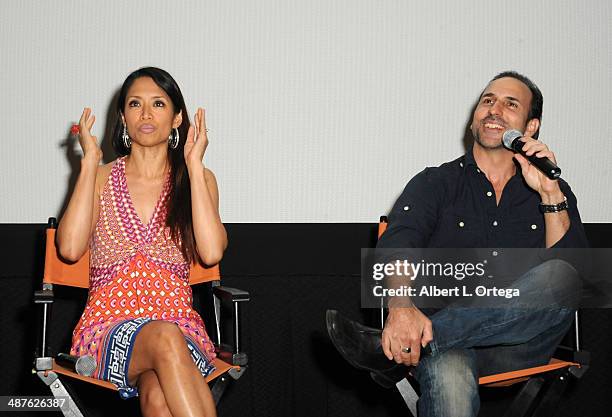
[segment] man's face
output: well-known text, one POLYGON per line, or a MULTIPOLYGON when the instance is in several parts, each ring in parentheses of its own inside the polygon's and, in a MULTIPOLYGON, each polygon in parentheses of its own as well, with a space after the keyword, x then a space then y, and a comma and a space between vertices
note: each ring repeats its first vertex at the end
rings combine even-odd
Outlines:
POLYGON ((531 103, 532 95, 528 87, 519 80, 509 77, 504 77, 491 82, 484 91, 474 112, 471 128, 476 143, 484 148, 491 149, 497 149, 503 147, 502 138, 504 131, 508 129, 517 129, 530 135, 535 132, 526 131, 528 120, 528 115, 531 103))

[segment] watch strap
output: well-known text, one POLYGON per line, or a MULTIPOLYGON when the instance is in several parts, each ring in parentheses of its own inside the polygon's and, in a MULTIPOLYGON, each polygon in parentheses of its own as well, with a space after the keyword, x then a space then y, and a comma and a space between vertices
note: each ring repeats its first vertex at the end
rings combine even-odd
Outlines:
POLYGON ((550 205, 541 203, 539 205, 540 212, 544 214, 547 213, 557 213, 568 209, 567 197, 564 197, 564 201, 560 202, 562 203, 554 204, 550 205))

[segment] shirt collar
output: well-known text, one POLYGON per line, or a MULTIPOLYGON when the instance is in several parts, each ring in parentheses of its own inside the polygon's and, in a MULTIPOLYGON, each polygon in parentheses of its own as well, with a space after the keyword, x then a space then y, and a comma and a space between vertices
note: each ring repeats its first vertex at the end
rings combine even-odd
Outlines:
MULTIPOLYGON (((460 160, 460 164, 461 168, 465 171, 469 170, 473 172, 482 173, 478 166, 475 160, 473 153, 473 146, 471 146, 464 156, 460 160)), ((511 180, 515 177, 522 178, 522 173, 520 168, 517 163, 516 173, 511 179, 511 180)))
POLYGON ((459 164, 461 168, 465 171, 471 171, 480 172, 473 155, 473 146, 468 149, 468 150, 459 160, 459 164))
POLYGON ((468 167, 468 166, 472 166, 477 168, 477 166, 473 153, 473 145, 466 153, 464 156, 464 169, 468 167))

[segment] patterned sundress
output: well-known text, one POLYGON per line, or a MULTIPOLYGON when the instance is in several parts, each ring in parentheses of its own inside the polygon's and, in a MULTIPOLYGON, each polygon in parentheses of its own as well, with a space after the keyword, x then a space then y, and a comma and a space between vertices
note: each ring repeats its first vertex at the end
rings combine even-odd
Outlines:
POLYGON ((100 199, 99 216, 90 245, 90 275, 88 300, 84 311, 73 333, 71 354, 80 356, 88 354, 96 358, 97 366, 92 377, 112 382, 118 387, 120 396, 124 399, 138 395, 137 388, 128 385, 127 376, 132 348, 137 334, 144 325, 152 320, 163 320, 177 324, 184 335, 193 360, 204 377, 213 371, 214 348, 205 330, 203 321, 197 312, 192 309, 192 290, 188 283, 189 267, 179 248, 171 238, 169 228, 165 226, 167 212, 166 205, 170 189, 170 175, 166 180, 150 221, 145 225, 137 215, 128 190, 125 172, 125 157, 116 159, 100 199))

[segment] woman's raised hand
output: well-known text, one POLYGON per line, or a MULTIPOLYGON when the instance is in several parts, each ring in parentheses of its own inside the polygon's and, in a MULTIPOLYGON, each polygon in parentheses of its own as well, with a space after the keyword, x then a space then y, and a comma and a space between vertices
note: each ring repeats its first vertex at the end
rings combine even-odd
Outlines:
POLYGON ((205 112, 202 108, 198 108, 194 117, 194 124, 189 127, 187 138, 184 148, 184 157, 188 167, 194 164, 200 165, 201 167, 203 157, 208 144, 207 132, 205 120, 205 112))
POLYGON ((83 158, 94 160, 98 163, 102 158, 102 152, 98 143, 98 140, 96 136, 92 136, 91 131, 95 121, 95 117, 90 108, 84 108, 83 112, 79 121, 79 142, 84 154, 83 158))

